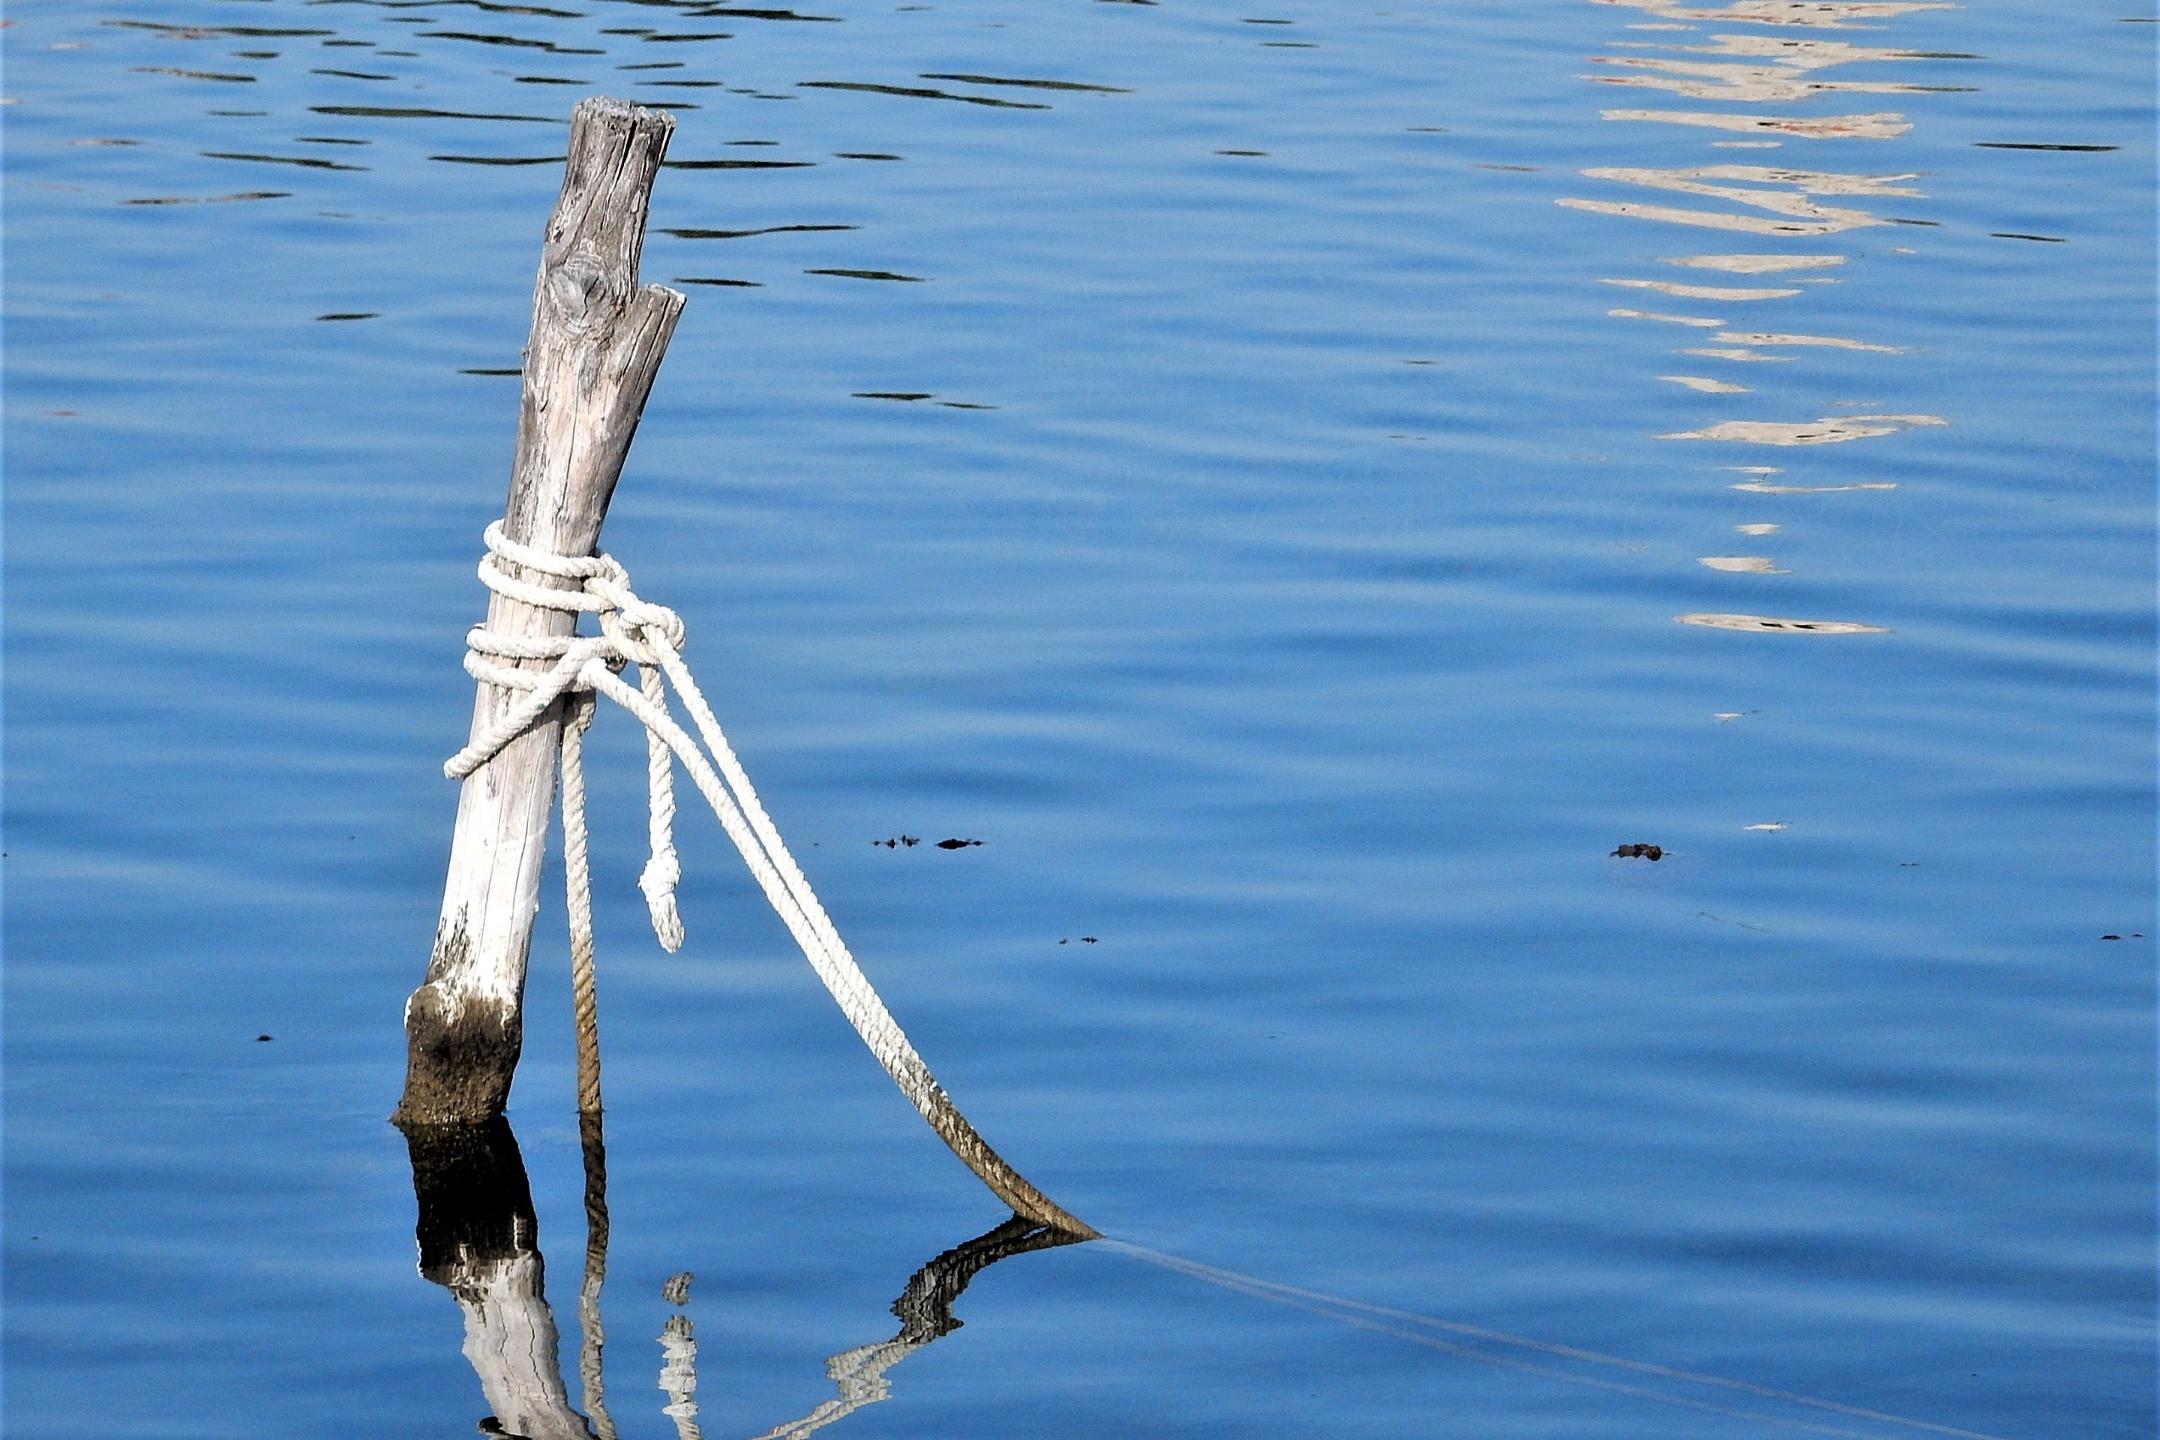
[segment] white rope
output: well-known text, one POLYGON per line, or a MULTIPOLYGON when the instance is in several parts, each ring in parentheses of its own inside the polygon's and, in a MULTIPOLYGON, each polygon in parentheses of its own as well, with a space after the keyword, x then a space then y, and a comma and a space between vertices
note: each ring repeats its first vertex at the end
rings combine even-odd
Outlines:
MULTIPOLYGON (((541 608, 596 616, 599 635, 515 638, 476 625, 468 634, 464 669, 477 680, 521 693, 501 718, 445 763, 445 774, 458 780, 472 774, 565 696, 603 695, 636 717, 647 730, 650 859, 640 880, 659 942, 672 953, 684 938, 673 895, 681 873, 672 838, 672 762, 677 758, 742 856, 752 876, 864 1043, 926 1121, 995 1194, 1027 1218, 1084 1236, 1096 1233, 1047 1199, 1000 1158, 961 1116, 866 979, 774 827, 680 652, 686 632, 676 612, 638 597, 623 566, 607 555, 557 556, 506 538, 500 520, 488 527, 478 576, 491 592, 541 608), (668 708, 669 685, 698 730, 694 740, 668 708), (513 572, 512 567, 579 584, 574 590, 536 583, 513 572), (629 663, 639 667, 640 687, 624 684, 618 672, 629 663), (507 661, 552 661, 546 669, 526 669, 507 661)), ((583 724, 562 726, 566 839, 585 835, 579 747, 583 724)), ((566 859, 571 876, 573 952, 591 955, 590 913, 581 842, 566 859)))

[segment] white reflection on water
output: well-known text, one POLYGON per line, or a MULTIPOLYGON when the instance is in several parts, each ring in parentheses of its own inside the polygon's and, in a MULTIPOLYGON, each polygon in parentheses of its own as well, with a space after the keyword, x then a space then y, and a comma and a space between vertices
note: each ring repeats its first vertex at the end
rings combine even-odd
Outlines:
POLYGON ((1689 5, 1676 0, 1590 0, 1596 4, 1626 6, 1673 19, 1721 21, 1807 27, 1840 28, 1849 23, 1894 18, 1908 12, 1957 8, 1946 0, 1732 0, 1724 6, 1689 5))
POLYGON ((1732 302, 1784 298, 1802 293, 1799 289, 1788 287, 1730 287, 1688 284, 1676 282, 1637 278, 1606 278, 1601 283, 1620 287, 1645 289, 1675 297, 1713 299, 1732 302))
POLYGON ((1678 623, 1702 627, 1758 633, 1837 635, 1890 633, 1886 628, 1855 622, 1784 618, 1734 613, 1690 613, 1674 617, 1678 623))
POLYGON ((1909 132, 1912 126, 1896 113, 1858 114, 1810 118, 1685 111, 1609 109, 1600 113, 1607 120, 1674 124, 1745 133, 1767 133, 1809 139, 1859 138, 1890 139, 1909 132))
POLYGON ((1774 273, 1800 269, 1828 268, 1844 264, 1848 257, 1841 255, 1707 254, 1700 255, 1662 258, 1662 263, 1695 268, 1703 268, 1742 274, 1774 273))
POLYGON ((1714 338, 1730 344, 1764 347, 1817 347, 1886 354, 1905 354, 1906 347, 1886 345, 1840 337, 1768 332, 1721 332, 1714 338))
MULTIPOLYGON (((1788 140, 1895 142, 1915 128, 1907 114, 1886 110, 1820 115, 1789 113, 1792 104, 1843 93, 1920 94, 1957 87, 1914 83, 1904 76, 1832 77, 1829 71, 1963 57, 1791 32, 1882 25, 1905 14, 1954 6, 1898 0, 1739 0, 1719 7, 1668 0, 1591 0, 1654 14, 1687 39, 1626 41, 1591 58, 1590 83, 1657 91, 1730 109, 1607 108, 1601 118, 1630 125, 1652 124, 1756 138, 1707 141, 1711 147, 1780 146, 1788 140), (1704 36, 1685 21, 1764 27, 1704 36)), ((1886 200, 1922 198, 1914 173, 1726 163, 1659 167, 1609 165, 1582 169, 1584 179, 1663 193, 1657 198, 1562 197, 1555 203, 1582 212, 1805 242, 1902 221, 1881 208, 1886 200), (1665 195, 1685 196, 1708 204, 1667 203, 1665 195)), ((1723 305, 1799 301, 1809 285, 1837 283, 1833 277, 1801 273, 1843 266, 1846 254, 1732 253, 1665 257, 1664 263, 1736 276, 1779 275, 1774 284, 1696 284, 1642 277, 1603 277, 1604 284, 1723 305)), ((1614 307, 1608 315, 1714 330, 1713 343, 1679 347, 1678 354, 1726 364, 1790 364, 1812 350, 1901 356, 1906 345, 1807 329, 1733 326, 1689 316, 1614 307)), ((1795 448, 1849 443, 1949 423, 1936 414, 1837 414, 1811 420, 1720 418, 1660 433, 1656 438, 1795 448)), ((1695 613, 1676 617, 1685 624, 1755 633, 1861 634, 1880 629, 1855 622, 1797 621, 1750 615, 1695 613)), ((1884 483, 1774 484, 1758 477, 1735 487, 1755 494, 1788 496, 1893 488, 1884 483)), ((1764 555, 1698 555, 1699 566, 1722 575, 1761 576, 1788 573, 1764 555)), ((1702 396, 1750 394, 1749 387, 1711 375, 1661 374, 1656 379, 1702 396)), ((1827 397, 1787 397, 1788 414, 1829 406, 1827 397)), ((1792 390, 1805 390, 1811 370, 1776 373, 1792 390)), ((1762 535, 1777 527, 1766 523, 1742 531, 1762 535)))
POLYGON ((1771 235, 1806 236, 1828 235, 1891 222, 1866 209, 1817 203, 1818 196, 1909 197, 1921 194, 1901 183, 1918 177, 1914 174, 1865 175, 1753 165, 1728 164, 1681 168, 1595 167, 1581 172, 1585 177, 1725 201, 1769 213, 1766 217, 1724 210, 1701 210, 1642 203, 1565 197, 1555 202, 1567 208, 1711 228, 1771 235))
POLYGON ((1696 430, 1668 433, 1657 438, 1672 440, 1711 440, 1782 446, 1799 446, 1833 444, 1891 434, 1907 428, 1947 425, 1948 421, 1932 415, 1858 415, 1823 418, 1806 422, 1722 421, 1696 430))
POLYGON ((1716 329, 1728 323, 1721 319, 1680 315, 1627 308, 1608 309, 1607 314, 1614 318, 1639 319, 1703 329, 1716 329))

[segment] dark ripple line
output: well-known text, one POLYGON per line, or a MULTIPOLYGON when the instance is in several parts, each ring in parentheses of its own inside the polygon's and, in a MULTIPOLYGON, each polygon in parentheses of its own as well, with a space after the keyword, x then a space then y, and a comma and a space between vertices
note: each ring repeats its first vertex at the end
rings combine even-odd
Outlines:
POLYGON ((455 40, 513 48, 526 48, 542 50, 550 53, 570 55, 605 55, 605 50, 556 45, 556 42, 518 37, 490 35, 474 32, 438 31, 416 31, 419 38, 455 40))
POLYGON ((527 157, 496 157, 441 154, 432 154, 427 159, 446 163, 509 167, 559 164, 568 159, 566 155, 527 157))
MULTIPOLYGON (((667 160, 662 162, 662 168, 688 170, 770 170, 813 167, 816 163, 811 161, 783 161, 720 159, 691 159, 687 160, 667 160)), ((652 108, 678 108, 673 106, 664 107, 656 105, 652 108)))
POLYGON ((335 35, 335 31, 324 29, 284 28, 215 25, 191 25, 131 20, 107 20, 99 23, 106 27, 150 30, 171 36, 193 37, 219 35, 253 38, 318 37, 335 35))
POLYGON ((345 105, 308 106, 310 113, 346 117, 417 119, 453 119, 552 124, 560 122, 548 117, 486 112, 465 112, 430 108, 345 105))
POLYGON ((1053 107, 1043 104, 964 95, 933 89, 858 82, 826 82, 797 82, 799 88, 814 88, 871 93, 914 98, 923 98, 954 101, 988 107, 1034 110, 1047 110, 1053 107))
POLYGON ((690 239, 733 239, 783 233, 820 233, 858 230, 859 226, 848 224, 789 224, 747 229, 722 229, 695 227, 660 228, 659 233, 675 238, 690 239))
POLYGON ((739 9, 716 7, 685 12, 692 18, 752 19, 773 21, 813 23, 839 23, 842 17, 825 15, 808 15, 786 10, 764 9, 739 9))
POLYGON ((924 72, 918 78, 982 85, 1110 94, 1128 94, 1133 92, 1126 88, 1087 83, 1056 80, 1004 77, 964 73, 924 72))
POLYGON ((2108 144, 2086 144, 2019 142, 1974 142, 1974 148, 1982 148, 2019 151, 2041 151, 2083 153, 2097 153, 2118 151, 2120 146, 2108 144))
POLYGON ((500 3, 496 0, 310 0, 315 5, 359 5, 390 10, 418 10, 462 6, 486 12, 561 19, 585 18, 586 12, 557 9, 537 5, 500 3))
POLYGON ((367 171, 373 167, 338 162, 312 157, 283 156, 245 152, 198 152, 202 157, 261 163, 283 164, 323 170, 353 172, 367 171))
POLYGON ((188 204, 252 201, 290 197, 293 192, 261 191, 249 191, 211 196, 174 196, 131 198, 118 201, 119 206, 164 206, 188 204))
POLYGON ((227 83, 255 83, 258 78, 250 74, 192 70, 177 67, 157 66, 131 66, 131 73, 140 73, 162 75, 227 83))

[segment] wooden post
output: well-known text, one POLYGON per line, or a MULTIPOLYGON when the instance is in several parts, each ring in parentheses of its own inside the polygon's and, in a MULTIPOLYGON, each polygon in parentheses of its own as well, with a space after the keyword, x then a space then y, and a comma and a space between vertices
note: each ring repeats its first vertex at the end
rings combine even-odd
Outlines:
MULTIPOLYGON (((605 513, 684 297, 663 287, 638 285, 638 266, 650 192, 672 130, 670 115, 595 97, 574 109, 563 185, 545 235, 526 350, 515 460, 505 513, 507 538, 556 554, 585 555, 595 551, 605 513)), ((444 899, 426 979, 407 1001, 408 1073, 394 1122, 407 1126, 478 1122, 502 1114, 521 1047, 521 1007, 529 944, 555 787, 560 716, 552 711, 462 782, 444 899)), ((572 632, 576 616, 495 595, 486 612, 489 629, 508 636, 560 636, 572 632)), ((514 697, 483 682, 478 686, 471 734, 478 736, 506 710, 514 697)), ((568 582, 507 567, 528 581, 568 588, 568 582)))

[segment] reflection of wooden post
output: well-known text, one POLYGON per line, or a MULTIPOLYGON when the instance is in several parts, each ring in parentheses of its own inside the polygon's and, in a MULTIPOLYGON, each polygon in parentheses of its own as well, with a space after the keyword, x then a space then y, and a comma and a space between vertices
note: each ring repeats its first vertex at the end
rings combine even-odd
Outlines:
MULTIPOLYGON (((605 512, 684 297, 659 286, 637 286, 647 201, 673 125, 667 114, 596 97, 575 107, 563 186, 547 228, 524 364, 516 453, 503 526, 509 539, 556 554, 585 555, 595 550, 605 512)), ((551 712, 463 781, 441 914, 425 981, 407 1002, 408 1075, 395 1120, 407 1126, 479 1121, 502 1113, 521 1046, 521 1002, 547 824, 553 803, 560 716, 551 712)), ((489 629, 514 637, 563 636, 573 631, 575 616, 495 595, 487 608, 489 629)), ((472 733, 477 736, 504 713, 514 696, 482 682, 476 697, 472 733)), ((533 582, 567 588, 565 581, 525 574, 533 582)))
POLYGON ((476 1127, 434 1127, 407 1131, 419 1212, 417 1234, 421 1274, 451 1291, 465 1317, 465 1351, 501 1432, 537 1440, 593 1440, 593 1431, 569 1404, 558 1366, 558 1332, 543 1291, 543 1269, 528 1182, 515 1139, 501 1119, 476 1127))

